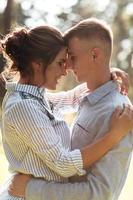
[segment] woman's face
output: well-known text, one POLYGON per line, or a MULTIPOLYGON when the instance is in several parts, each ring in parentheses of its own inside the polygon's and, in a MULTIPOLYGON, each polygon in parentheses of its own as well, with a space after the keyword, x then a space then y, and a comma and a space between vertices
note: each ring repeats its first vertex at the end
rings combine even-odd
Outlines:
POLYGON ((56 89, 56 86, 59 81, 59 78, 60 80, 61 76, 65 76, 67 74, 66 71, 66 65, 67 53, 67 49, 65 48, 63 48, 57 55, 53 62, 49 65, 47 67, 45 71, 45 82, 44 87, 49 88, 47 89, 52 89, 52 90, 56 89))

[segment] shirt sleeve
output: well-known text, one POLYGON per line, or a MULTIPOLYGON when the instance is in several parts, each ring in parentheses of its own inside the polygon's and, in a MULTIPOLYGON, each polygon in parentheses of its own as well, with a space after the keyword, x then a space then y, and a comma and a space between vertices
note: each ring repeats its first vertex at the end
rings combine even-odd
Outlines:
POLYGON ((78 108, 83 96, 89 91, 87 87, 87 85, 88 84, 84 83, 79 85, 78 86, 71 90, 67 91, 60 92, 56 93, 52 93, 48 92, 47 95, 48 98, 51 103, 52 101, 53 106, 57 108, 58 109, 60 109, 64 112, 75 112, 79 109, 78 108))
MULTIPOLYGON (((16 104, 8 114, 8 119, 9 121, 12 125, 16 129, 19 136, 36 154, 37 156, 41 158, 46 165, 52 170, 58 174, 64 177, 69 177, 73 175, 73 174, 77 174, 81 175, 85 173, 83 169, 83 163, 81 153, 79 149, 72 151, 69 150, 64 147, 63 146, 60 136, 56 133, 52 125, 50 120, 47 116, 44 109, 43 108, 42 111, 37 102, 35 105, 34 100, 26 100, 20 101, 22 102, 16 104)), ((69 132, 65 134, 70 134, 69 132)))

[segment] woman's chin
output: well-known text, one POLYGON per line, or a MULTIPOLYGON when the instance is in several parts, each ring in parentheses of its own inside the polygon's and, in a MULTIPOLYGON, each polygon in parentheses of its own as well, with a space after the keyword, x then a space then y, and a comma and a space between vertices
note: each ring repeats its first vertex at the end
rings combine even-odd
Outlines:
POLYGON ((47 89, 52 90, 56 90, 56 85, 52 86, 47 87, 47 89))

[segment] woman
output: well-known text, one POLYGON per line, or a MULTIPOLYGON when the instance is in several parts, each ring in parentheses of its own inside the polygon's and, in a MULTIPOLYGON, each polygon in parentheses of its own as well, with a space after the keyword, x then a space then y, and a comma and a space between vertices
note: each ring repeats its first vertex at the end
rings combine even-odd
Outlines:
MULTIPOLYGON (((53 103, 49 101, 50 95, 47 95, 45 88, 51 89, 55 89, 59 79, 62 75, 66 75, 66 58, 67 60, 66 48, 61 33, 57 30, 51 27, 45 26, 41 26, 30 30, 29 31, 23 28, 8 35, 3 42, 3 47, 6 53, 12 61, 11 71, 19 72, 20 77, 19 78, 18 83, 7 83, 7 93, 3 102, 2 127, 2 133, 4 150, 9 163, 9 169, 14 173, 20 173, 33 175, 35 177, 41 177, 48 181, 67 182, 67 178, 76 174, 81 175, 85 175, 85 170, 94 162, 102 156, 114 145, 119 142, 122 137, 124 137, 127 132, 132 129, 132 122, 131 118, 132 114, 131 108, 125 107, 124 111, 120 116, 121 110, 119 107, 113 115, 109 132, 102 138, 93 145, 71 151, 70 148, 70 131, 66 124, 61 118, 59 110, 54 110, 53 106, 56 101, 56 95, 53 103), (94 148, 95 150, 93 155, 90 154, 94 148), (100 149, 96 152, 97 144, 100 149), (129 118, 126 114, 129 113, 129 118), (108 147, 104 145, 106 143, 108 147)), ((76 107, 80 104, 79 95, 84 92, 87 92, 86 85, 82 84, 66 94, 60 95, 60 107, 66 106, 61 104, 63 98, 65 97, 67 106, 76 107)), ((2 199, 16 199, 5 192, 2 199)))

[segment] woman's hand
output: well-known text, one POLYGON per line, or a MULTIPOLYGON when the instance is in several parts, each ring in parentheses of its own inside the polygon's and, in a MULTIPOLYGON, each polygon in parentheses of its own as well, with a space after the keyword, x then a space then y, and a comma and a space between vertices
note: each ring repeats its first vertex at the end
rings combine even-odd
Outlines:
POLYGON ((119 87, 119 91, 123 94, 126 95, 128 94, 129 86, 129 77, 127 73, 118 68, 113 68, 109 69, 111 70, 111 75, 113 80, 117 82, 119 87))
POLYGON ((17 174, 12 178, 11 183, 9 186, 8 191, 9 194, 16 197, 25 197, 25 195, 26 187, 28 183, 31 179, 32 177, 31 175, 21 174, 17 174))
POLYGON ((117 107, 112 115, 111 120, 110 126, 110 130, 112 133, 114 138, 114 134, 115 136, 114 140, 115 139, 119 141, 121 139, 128 133, 133 129, 133 106, 131 106, 127 104, 125 105, 124 103, 123 110, 121 107, 117 107))

